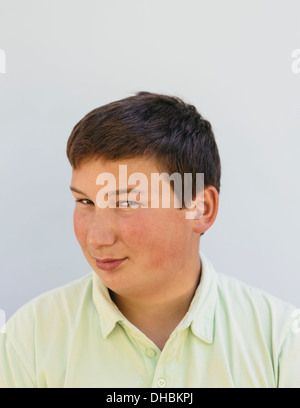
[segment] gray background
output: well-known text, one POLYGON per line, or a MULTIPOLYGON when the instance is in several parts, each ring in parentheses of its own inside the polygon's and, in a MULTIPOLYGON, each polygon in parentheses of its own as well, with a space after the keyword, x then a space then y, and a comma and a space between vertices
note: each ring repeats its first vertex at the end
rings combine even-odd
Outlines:
POLYGON ((217 271, 228 274, 298 306, 300 302, 299 229, 300 186, 298 181, 300 144, 300 75, 292 72, 292 51, 300 48, 300 4, 298 0, 277 1, 273 0, 229 0, 223 1, 179 0, 0 0, 0 48, 6 52, 7 72, 0 75, 0 156, 1 206, 0 308, 5 310, 7 317, 36 295, 80 277, 91 271, 73 234, 73 198, 69 190, 71 170, 65 154, 66 141, 75 123, 91 109, 114 100, 129 96, 140 90, 174 94, 193 104, 213 125, 222 161, 222 181, 219 212, 216 222, 201 240, 201 249, 212 261, 217 271))

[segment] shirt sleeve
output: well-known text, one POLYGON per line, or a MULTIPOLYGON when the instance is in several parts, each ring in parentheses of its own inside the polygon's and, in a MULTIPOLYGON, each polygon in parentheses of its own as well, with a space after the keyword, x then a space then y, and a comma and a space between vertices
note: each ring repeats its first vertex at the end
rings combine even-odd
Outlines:
POLYGON ((300 309, 294 311, 286 338, 283 344, 279 358, 279 381, 278 388, 300 388, 300 318, 300 309))
POLYGON ((36 388, 36 386, 24 363, 12 345, 9 341, 6 334, 0 334, 0 388, 36 388))

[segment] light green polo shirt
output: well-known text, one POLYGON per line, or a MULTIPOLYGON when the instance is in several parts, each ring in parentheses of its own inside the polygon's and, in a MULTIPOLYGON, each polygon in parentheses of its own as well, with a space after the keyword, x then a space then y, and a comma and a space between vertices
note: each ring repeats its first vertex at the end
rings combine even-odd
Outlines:
POLYGON ((5 333, 0 336, 0 387, 7 387, 137 387, 158 388, 197 387, 300 387, 300 325, 295 308, 261 291, 250 287, 234 279, 215 272, 211 263, 201 251, 202 271, 201 281, 186 315, 171 335, 162 351, 148 338, 124 317, 110 298, 108 290, 94 272, 76 281, 42 295, 22 307, 7 323, 5 333))

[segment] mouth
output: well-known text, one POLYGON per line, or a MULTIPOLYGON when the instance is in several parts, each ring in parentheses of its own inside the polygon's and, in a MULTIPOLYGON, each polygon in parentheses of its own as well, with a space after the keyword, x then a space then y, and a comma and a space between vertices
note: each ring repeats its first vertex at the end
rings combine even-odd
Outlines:
POLYGON ((117 259, 110 258, 98 259, 96 257, 96 264, 98 268, 106 271, 110 271, 115 269, 121 265, 127 258, 117 259))

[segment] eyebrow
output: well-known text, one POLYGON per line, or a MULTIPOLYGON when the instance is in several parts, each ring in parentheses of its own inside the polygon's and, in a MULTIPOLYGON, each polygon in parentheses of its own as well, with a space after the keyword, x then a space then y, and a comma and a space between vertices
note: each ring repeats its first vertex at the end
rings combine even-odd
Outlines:
POLYGON ((70 190, 79 194, 86 195, 86 194, 75 187, 74 186, 70 186, 70 190))
MULTIPOLYGON (((130 192, 135 188, 138 186, 134 186, 136 187, 128 188, 127 188, 116 190, 116 195, 126 194, 126 193, 130 192)), ((70 190, 79 194, 87 196, 87 194, 81 191, 75 187, 74 186, 70 186, 70 190)), ((140 190, 137 189, 137 192, 140 193, 144 193, 144 191, 140 190)), ((113 193, 113 191, 112 190, 109 194, 113 193)))

